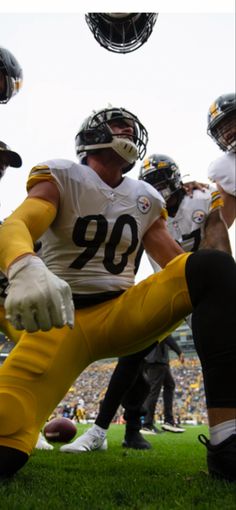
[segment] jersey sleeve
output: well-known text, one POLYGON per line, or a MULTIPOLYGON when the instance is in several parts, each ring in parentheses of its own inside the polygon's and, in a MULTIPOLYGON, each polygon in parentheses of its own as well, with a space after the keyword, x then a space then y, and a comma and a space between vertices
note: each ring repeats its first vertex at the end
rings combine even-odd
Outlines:
POLYGON ((37 184, 44 181, 52 182, 56 182, 56 179, 48 165, 40 165, 33 167, 29 174, 26 186, 27 190, 28 191, 37 184))

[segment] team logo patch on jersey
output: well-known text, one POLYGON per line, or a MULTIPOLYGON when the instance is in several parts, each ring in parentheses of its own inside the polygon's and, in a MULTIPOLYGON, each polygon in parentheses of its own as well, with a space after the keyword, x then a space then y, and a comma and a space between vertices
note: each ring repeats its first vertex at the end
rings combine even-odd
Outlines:
POLYGON ((151 203, 148 197, 144 196, 139 196, 137 202, 137 206, 140 211, 145 214, 148 213, 151 207, 151 203))
POLYGON ((192 218, 193 222, 199 224, 204 222, 206 215, 204 211, 202 210, 197 210, 192 213, 192 218))

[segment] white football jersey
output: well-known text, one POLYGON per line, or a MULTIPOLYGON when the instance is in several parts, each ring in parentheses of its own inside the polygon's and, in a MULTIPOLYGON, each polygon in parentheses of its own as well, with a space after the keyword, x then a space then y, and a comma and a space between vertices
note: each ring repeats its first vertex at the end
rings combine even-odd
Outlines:
MULTIPOLYGON (((214 208, 214 200, 215 188, 211 187, 210 189, 204 191, 196 190, 193 191, 193 197, 191 198, 186 194, 181 202, 176 214, 175 217, 168 217, 167 221, 168 229, 171 235, 186 252, 191 251, 196 251, 198 248, 204 233, 204 226, 206 218, 210 210, 214 208)), ((160 266, 150 257, 148 257, 155 273, 160 270, 160 266)))
POLYGON ((171 235, 180 245, 184 251, 196 251, 198 248, 204 232, 204 226, 206 218, 209 213, 213 199, 212 194, 216 190, 212 188, 204 191, 196 190, 193 191, 193 197, 185 195, 176 213, 175 217, 168 217, 168 229, 171 235))
POLYGON ((32 169, 28 182, 28 189, 41 180, 52 180, 57 182, 60 195, 60 207, 54 222, 41 238, 42 244, 42 258, 49 269, 69 283, 74 294, 81 294, 85 295, 124 290, 134 284, 134 271, 135 259, 143 237, 146 232, 156 219, 165 214, 165 202, 159 193, 150 185, 142 181, 135 180, 125 176, 120 185, 113 189, 104 182, 90 167, 65 160, 53 160, 44 162, 32 169))
POLYGON ((236 197, 236 152, 226 152, 222 156, 211 163, 208 170, 208 178, 213 182, 218 182, 225 192, 236 197))

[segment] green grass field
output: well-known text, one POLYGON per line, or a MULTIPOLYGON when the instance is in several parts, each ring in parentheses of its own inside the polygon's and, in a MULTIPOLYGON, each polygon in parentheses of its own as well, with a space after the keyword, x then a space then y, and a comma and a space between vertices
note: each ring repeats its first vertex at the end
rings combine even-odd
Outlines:
MULTIPOLYGON (((207 433, 207 426, 187 427, 185 434, 172 434, 167 432, 157 436, 145 436, 153 445, 152 450, 146 451, 127 450, 121 447, 125 427, 121 425, 112 425, 109 431, 108 440, 109 447, 107 451, 84 453, 76 455, 58 453, 59 444, 55 443, 55 449, 49 452, 36 450, 28 463, 14 478, 0 481, 0 509, 9 510, 114 510, 118 509, 147 510, 189 510, 193 509, 206 510, 236 510, 236 485, 210 479, 207 473, 205 449, 197 440, 198 433, 207 433)), ((88 427, 79 425, 78 430, 79 435, 88 427)))

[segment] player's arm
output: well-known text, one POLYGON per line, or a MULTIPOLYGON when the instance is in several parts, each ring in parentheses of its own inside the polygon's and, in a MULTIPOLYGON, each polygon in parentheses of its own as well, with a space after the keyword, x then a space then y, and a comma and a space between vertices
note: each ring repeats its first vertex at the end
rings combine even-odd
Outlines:
POLYGON ((230 242, 228 232, 227 226, 222 214, 222 209, 224 204, 221 195, 218 191, 214 191, 211 195, 212 197, 210 211, 206 219, 204 226, 204 236, 200 244, 199 249, 209 248, 227 252, 227 253, 232 254, 230 242))
POLYGON ((167 228, 166 220, 162 216, 157 220, 156 220, 145 234, 143 240, 143 244, 146 251, 162 268, 174 258, 180 254, 184 253, 183 249, 181 248, 171 236, 167 228))
POLYGON ((199 249, 209 248, 216 249, 227 252, 232 256, 232 252, 228 233, 227 226, 223 218, 220 210, 215 210, 210 213, 207 218, 205 223, 204 232, 204 237, 200 244, 199 249))
POLYGON ((8 277, 9 281, 8 295, 5 301, 6 316, 16 329, 20 330, 25 329, 31 333, 40 329, 47 331, 53 327, 61 327, 66 324, 72 327, 74 318, 72 299, 69 285, 49 271, 43 262, 34 252, 34 243, 48 228, 55 219, 59 202, 59 193, 56 183, 48 181, 42 181, 32 187, 27 198, 0 227, 0 266, 8 277))
POLYGON ((236 218, 236 197, 233 196, 223 190, 219 183, 217 183, 217 187, 220 192, 221 196, 223 200, 224 204, 222 211, 222 214, 225 221, 228 227, 229 228, 230 228, 236 218))
POLYGON ((0 230, 0 265, 3 271, 7 273, 12 263, 24 256, 28 254, 34 254, 34 242, 38 240, 47 229, 56 217, 59 200, 59 192, 55 183, 49 182, 40 182, 33 187, 29 192, 28 196, 24 201, 2 224, 0 230))

